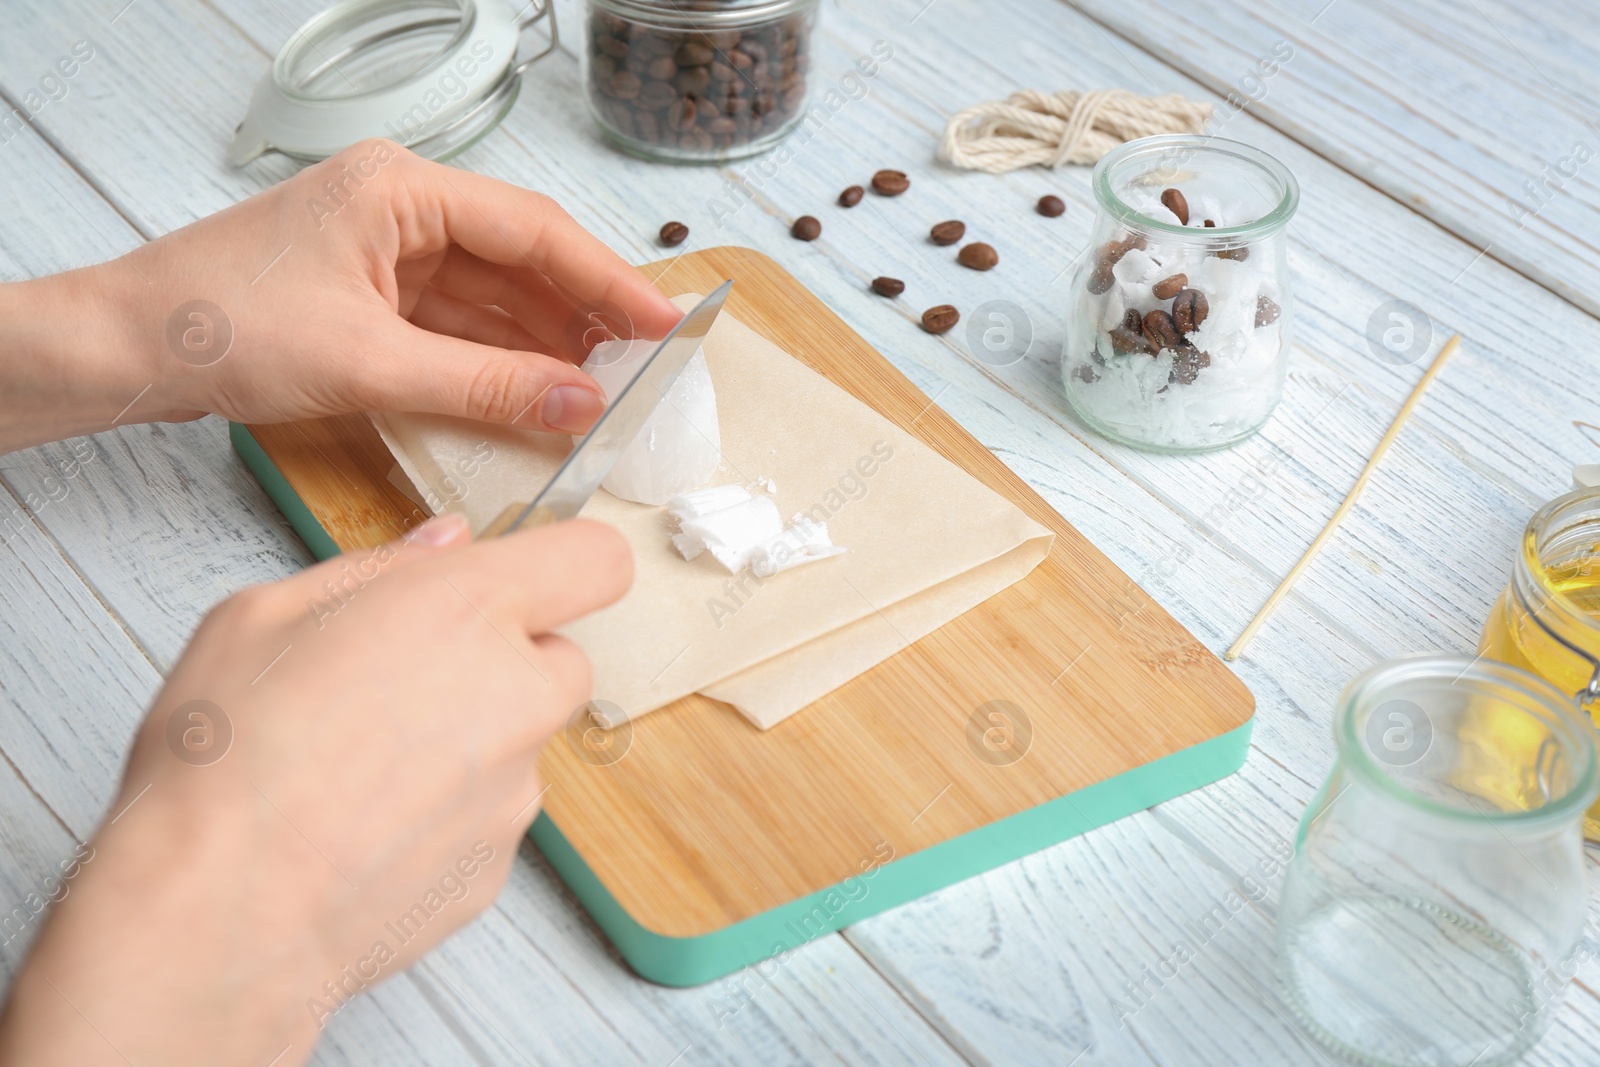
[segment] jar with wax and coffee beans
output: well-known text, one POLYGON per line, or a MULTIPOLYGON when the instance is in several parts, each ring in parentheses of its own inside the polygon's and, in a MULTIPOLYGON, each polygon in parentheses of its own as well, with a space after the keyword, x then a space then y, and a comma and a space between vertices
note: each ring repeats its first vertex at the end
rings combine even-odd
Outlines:
POLYGON ((582 59, 586 101, 606 138, 631 153, 652 159, 676 162, 720 161, 760 153, 786 136, 805 115, 819 0, 587 0, 582 59))
POLYGON ((1267 421, 1281 397, 1287 371, 1292 310, 1284 231, 1298 204, 1298 184, 1286 168, 1269 154, 1238 142, 1200 135, 1145 137, 1114 149, 1097 164, 1091 180, 1098 207, 1090 244, 1073 278, 1061 366, 1066 398, 1088 427, 1117 441, 1153 451, 1187 453, 1226 447, 1251 436, 1267 421))
MULTIPOLYGON (((1536 511, 1523 533, 1508 584, 1489 613, 1478 649, 1480 655, 1533 672, 1572 696, 1593 723, 1600 714, 1600 489, 1583 489, 1558 497, 1536 511)), ((1533 737, 1525 736, 1510 723, 1497 727, 1501 744, 1535 774, 1540 771, 1542 753, 1533 737)), ((1600 842, 1600 807, 1588 811, 1584 825, 1587 839, 1600 842)))

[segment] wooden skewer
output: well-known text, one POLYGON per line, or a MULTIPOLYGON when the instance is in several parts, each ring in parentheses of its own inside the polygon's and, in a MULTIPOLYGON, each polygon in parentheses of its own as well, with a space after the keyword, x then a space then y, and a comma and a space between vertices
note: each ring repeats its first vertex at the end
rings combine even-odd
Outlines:
POLYGON ((1451 337, 1436 356, 1431 366, 1415 386, 1386 433, 1379 442, 1358 478, 1325 527, 1266 601, 1239 637, 1224 655, 1224 660, 1235 661, 1340 524, 1359 496, 1377 465, 1430 384, 1459 346, 1460 334, 1451 337))

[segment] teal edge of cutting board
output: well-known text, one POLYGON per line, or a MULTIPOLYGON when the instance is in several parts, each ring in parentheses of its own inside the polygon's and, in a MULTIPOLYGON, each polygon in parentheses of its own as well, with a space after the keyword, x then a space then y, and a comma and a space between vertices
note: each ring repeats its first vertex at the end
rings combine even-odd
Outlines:
MULTIPOLYGON (((917 852, 895 858, 831 887, 699 937, 678 938, 655 933, 635 921, 610 893, 547 814, 540 813, 528 834, 630 965, 640 976, 667 986, 692 986, 715 980, 747 966, 789 953, 815 938, 1216 781, 1238 770, 1246 760, 1254 714, 1244 724, 1216 737, 917 852)), ((340 551, 243 424, 230 424, 230 436, 236 451, 314 555, 323 560, 340 551)))

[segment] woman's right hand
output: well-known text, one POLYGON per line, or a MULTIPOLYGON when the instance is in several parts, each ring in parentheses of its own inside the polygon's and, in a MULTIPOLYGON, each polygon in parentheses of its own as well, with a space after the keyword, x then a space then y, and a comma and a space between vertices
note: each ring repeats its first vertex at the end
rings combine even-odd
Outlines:
POLYGON ((580 519, 474 544, 458 516, 429 522, 406 541, 333 559, 279 583, 244 590, 209 613, 157 698, 136 740, 112 814, 15 982, 0 1030, 0 1061, 31 1063, 297 1064, 309 1054, 322 1024, 355 992, 397 971, 484 909, 497 894, 539 804, 538 751, 589 697, 590 670, 583 652, 551 630, 620 598, 632 580, 626 541, 609 527, 580 519))

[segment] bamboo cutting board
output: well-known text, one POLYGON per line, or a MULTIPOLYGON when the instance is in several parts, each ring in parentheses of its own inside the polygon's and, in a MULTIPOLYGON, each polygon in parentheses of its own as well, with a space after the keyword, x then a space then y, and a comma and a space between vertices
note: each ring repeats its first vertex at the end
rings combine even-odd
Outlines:
MULTIPOLYGON (((1025 484, 777 264, 754 250, 728 247, 690 253, 644 269, 667 294, 708 292, 727 277, 735 280, 728 311, 946 456, 1057 533, 1052 553, 1026 578, 773 728, 759 732, 731 708, 695 695, 607 733, 575 727, 547 747, 540 764, 549 787, 532 837, 637 971, 664 984, 693 984, 793 949, 812 937, 1232 773, 1246 753, 1254 698, 1229 670, 1025 484)), ((294 424, 233 428, 240 453, 318 556, 378 545, 416 524, 417 508, 385 480, 393 461, 365 418, 352 416, 294 424)))

